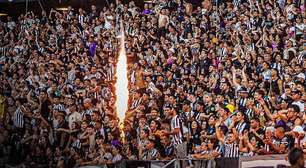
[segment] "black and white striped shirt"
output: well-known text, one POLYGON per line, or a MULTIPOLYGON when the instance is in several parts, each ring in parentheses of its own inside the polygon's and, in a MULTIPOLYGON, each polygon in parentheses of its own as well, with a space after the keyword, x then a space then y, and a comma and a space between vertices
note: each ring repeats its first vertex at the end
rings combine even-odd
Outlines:
POLYGON ((85 15, 78 15, 78 21, 82 26, 84 23, 85 17, 83 16, 85 15))
POLYGON ((72 147, 74 147, 78 149, 81 149, 81 143, 79 139, 78 139, 72 143, 72 147))
POLYGON ((238 103, 239 103, 238 106, 239 106, 239 110, 241 110, 246 107, 247 102, 247 98, 241 98, 238 103))
POLYGON ((239 157, 239 145, 235 143, 230 143, 232 144, 224 144, 224 157, 239 157))
POLYGON ((13 120, 14 126, 18 128, 23 128, 24 122, 24 115, 20 107, 18 107, 14 113, 13 120))
POLYGON ((83 117, 87 115, 92 116, 93 112, 93 110, 92 109, 88 109, 82 112, 81 113, 81 114, 83 117))
POLYGON ((178 134, 173 135, 173 139, 172 140, 174 145, 175 145, 183 143, 183 139, 182 130, 181 132, 182 128, 183 130, 181 122, 178 115, 175 115, 171 120, 171 131, 174 131, 174 129, 178 129, 180 130, 178 134))
POLYGON ((264 144, 264 149, 268 152, 272 151, 271 150, 270 147, 271 149, 270 145, 264 144))
POLYGON ((142 159, 147 160, 153 160, 157 159, 158 155, 158 150, 154 148, 153 149, 146 152, 144 154, 142 158, 142 159))
POLYGON ((283 70, 283 68, 281 64, 282 63, 273 63, 272 66, 272 68, 277 69, 278 73, 281 74, 282 74, 283 70))
POLYGON ((249 120, 250 119, 254 117, 254 113, 253 109, 248 108, 245 113, 249 120))
POLYGON ((10 47, 8 46, 2 46, 4 47, 0 47, 0 57, 5 56, 6 56, 9 51, 10 47))
POLYGON ((233 3, 235 7, 239 7, 241 2, 241 0, 234 0, 233 3))
POLYGON ((53 107, 54 110, 63 111, 61 112, 65 111, 65 109, 64 105, 60 104, 54 104, 53 107))
POLYGON ((246 123, 244 122, 240 122, 236 125, 236 129, 238 133, 238 134, 242 134, 244 129, 245 129, 246 125, 246 123))
POLYGON ((139 99, 137 100, 133 100, 132 102, 131 109, 135 109, 141 104, 142 100, 143 99, 139 99))

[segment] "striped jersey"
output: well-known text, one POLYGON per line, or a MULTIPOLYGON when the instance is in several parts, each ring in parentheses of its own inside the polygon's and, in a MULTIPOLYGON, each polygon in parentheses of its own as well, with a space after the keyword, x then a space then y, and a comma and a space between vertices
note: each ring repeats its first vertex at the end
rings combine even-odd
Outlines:
POLYGON ((250 119, 254 117, 254 113, 253 109, 249 108, 248 108, 245 113, 249 120, 250 119))
POLYGON ((224 146, 224 157, 231 157, 229 158, 235 157, 239 157, 239 147, 237 143, 233 143, 229 144, 225 143, 224 146))
POLYGON ((246 107, 247 103, 247 98, 240 98, 238 102, 238 106, 240 111, 244 111, 246 107))
POLYGON ((137 100, 133 100, 131 105, 131 109, 135 109, 142 103, 142 99, 141 98, 137 100))
POLYGON ((65 106, 62 104, 54 104, 53 107, 54 110, 56 110, 64 112, 65 110, 65 106))
POLYGON ((78 149, 81 149, 81 145, 82 145, 80 140, 78 139, 76 140, 71 144, 73 148, 74 147, 78 149))
POLYGON ((173 130, 178 128, 180 130, 178 134, 173 135, 172 140, 173 140, 173 144, 175 145, 183 143, 183 138, 182 131, 183 133, 182 128, 183 130, 182 125, 181 120, 180 120, 178 115, 175 115, 171 120, 171 131, 173 131, 173 130))
POLYGON ((13 120, 14 126, 18 128, 23 128, 24 122, 24 115, 20 107, 18 107, 14 113, 13 120))
POLYGON ((238 134, 242 134, 247 125, 245 122, 240 122, 236 125, 235 129, 236 127, 238 134))
POLYGON ((152 150, 149 150, 144 153, 142 159, 147 160, 153 160, 157 159, 159 153, 157 149, 153 148, 152 150))

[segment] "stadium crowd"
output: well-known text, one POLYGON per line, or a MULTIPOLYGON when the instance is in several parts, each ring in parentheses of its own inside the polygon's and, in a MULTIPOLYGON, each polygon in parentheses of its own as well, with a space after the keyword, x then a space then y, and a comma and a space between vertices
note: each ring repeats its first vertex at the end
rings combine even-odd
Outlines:
POLYGON ((87 11, 70 7, 66 11, 30 12, 20 15, 17 20, 8 17, 0 21, 0 157, 2 161, 29 166, 48 167, 69 167, 102 164, 113 164, 125 159, 154 160, 169 160, 175 158, 202 159, 212 159, 220 157, 235 157, 286 153, 293 147, 300 147, 306 152, 305 76, 306 72, 305 49, 305 1, 293 0, 222 0, 216 1, 204 0, 200 6, 195 6, 182 0, 154 0, 141 8, 136 7, 133 1, 123 5, 120 1, 100 10, 94 5, 87 11), (125 31, 128 62, 130 100, 122 135, 114 106, 116 98, 114 86, 116 61, 119 49, 118 31, 121 20, 125 31))

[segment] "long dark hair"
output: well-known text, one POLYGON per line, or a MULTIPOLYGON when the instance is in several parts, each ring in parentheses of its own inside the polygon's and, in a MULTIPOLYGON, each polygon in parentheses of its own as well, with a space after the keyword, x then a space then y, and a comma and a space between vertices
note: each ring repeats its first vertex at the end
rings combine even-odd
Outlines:
POLYGON ((193 135, 197 133, 200 133, 201 130, 199 122, 195 120, 193 120, 188 123, 188 127, 190 128, 191 135, 193 135), (192 124, 193 122, 196 122, 197 129, 196 127, 195 133, 192 128, 192 124))

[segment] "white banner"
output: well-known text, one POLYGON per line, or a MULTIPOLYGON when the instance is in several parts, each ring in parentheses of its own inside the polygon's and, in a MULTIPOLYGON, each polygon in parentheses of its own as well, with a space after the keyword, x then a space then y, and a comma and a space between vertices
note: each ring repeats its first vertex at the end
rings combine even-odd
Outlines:
POLYGON ((261 167, 270 168, 280 168, 288 166, 290 166, 289 162, 285 159, 286 155, 263 155, 261 156, 245 157, 241 157, 239 158, 240 164, 240 168, 263 168, 261 167))

